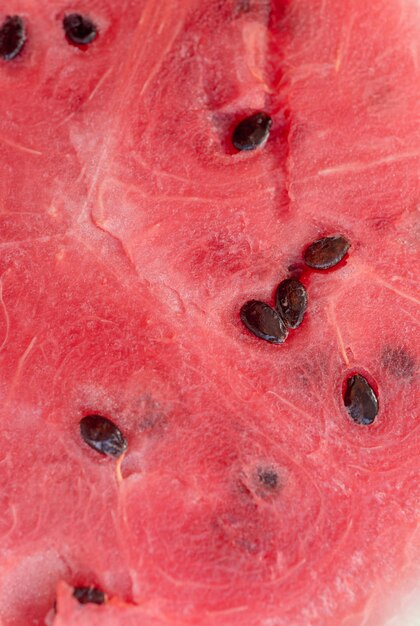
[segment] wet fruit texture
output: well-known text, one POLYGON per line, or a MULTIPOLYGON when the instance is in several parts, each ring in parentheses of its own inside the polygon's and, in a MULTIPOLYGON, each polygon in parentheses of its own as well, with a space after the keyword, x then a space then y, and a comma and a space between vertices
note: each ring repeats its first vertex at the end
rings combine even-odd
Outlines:
POLYGON ((0 7, 0 25, 8 15, 21 15, 28 35, 19 56, 0 62, 0 623, 9 626, 49 623, 57 626, 409 626, 417 605, 420 555, 417 530, 419 512, 418 331, 418 236, 415 213, 418 202, 418 3, 399 0, 182 1, 176 2, 95 0, 72 4, 49 0, 11 0, 0 7), (284 279, 298 279, 306 288, 309 302, 302 322, 280 346, 255 337, 240 320, 241 306, 252 299, 274 307, 276 287, 284 279), (125 453, 115 457, 95 452, 81 437, 80 420, 89 415, 107 416, 127 441, 125 453), (365 377, 380 402, 374 422, 364 426, 353 421, 344 402, 345 381, 356 374, 365 377), (312 241, 340 233, 352 244, 343 261, 327 270, 310 269, 303 254, 312 241), (236 123, 257 112, 266 112, 272 120, 268 141, 254 150, 237 150, 231 142, 236 123), (72 11, 90 17, 98 35, 89 45, 70 45, 63 29, 63 18, 72 11), (73 594, 74 587, 99 588, 109 599, 103 605, 80 604, 73 594))

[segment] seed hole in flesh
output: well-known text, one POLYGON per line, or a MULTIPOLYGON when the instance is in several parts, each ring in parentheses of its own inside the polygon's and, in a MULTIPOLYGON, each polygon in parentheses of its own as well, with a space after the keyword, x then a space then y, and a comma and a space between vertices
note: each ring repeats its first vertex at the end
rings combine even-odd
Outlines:
POLYGON ((279 285, 276 292, 276 308, 284 323, 288 328, 295 329, 299 327, 303 320, 304 315, 307 308, 308 299, 306 289, 299 280, 291 278, 283 280, 279 285))
POLYGON ((234 14, 235 16, 240 15, 244 13, 248 13, 251 9, 251 0, 237 0, 236 6, 235 6, 234 10, 234 14))
POLYGON ((258 112, 242 120, 236 127, 233 132, 232 139, 233 146, 240 151, 247 151, 254 150, 264 145, 268 138, 272 124, 272 120, 270 116, 263 112, 258 112))
POLYGON ((279 481, 277 472, 272 469, 262 468, 258 468, 257 472, 259 481, 263 486, 271 490, 275 490, 278 486, 279 481))
POLYGON ((0 57, 7 61, 14 59, 20 53, 24 46, 26 39, 26 33, 23 21, 19 16, 7 16, 0 28, 0 57))
POLYGON ((68 42, 78 45, 88 45, 97 37, 97 28, 90 18, 81 15, 73 12, 72 14, 66 15, 63 20, 63 26, 68 42))
POLYGON ((91 603, 100 605, 106 603, 106 596, 103 591, 97 588, 92 586, 86 587, 81 586, 79 587, 75 587, 73 591, 73 596, 77 599, 80 604, 87 604, 91 603))
POLYGON ((368 425, 372 424, 378 414, 379 408, 378 398, 367 380, 361 374, 356 374, 347 379, 344 394, 344 403, 351 418, 359 425, 368 425))
POLYGON ((274 344, 280 344, 284 342, 287 336, 288 332, 282 320, 277 312, 266 303, 254 300, 245 303, 242 307, 240 312, 240 316, 243 323, 248 329, 252 333, 257 337, 274 344))
POLYGON ((407 352, 404 348, 400 348, 386 347, 383 352, 382 357, 382 363, 385 369, 393 376, 398 379, 404 379, 409 380, 416 374, 416 362, 407 352))
POLYGON ((343 235, 337 235, 335 236, 325 237, 315 241, 305 250, 304 256, 305 264, 312 268, 324 270, 332 268, 340 262, 346 255, 350 247, 350 243, 343 235))
POLYGON ((85 416, 80 422, 80 433, 82 438, 86 444, 96 451, 102 454, 114 457, 118 457, 122 455, 127 448, 127 442, 120 430, 112 421, 105 417, 94 414, 85 416))

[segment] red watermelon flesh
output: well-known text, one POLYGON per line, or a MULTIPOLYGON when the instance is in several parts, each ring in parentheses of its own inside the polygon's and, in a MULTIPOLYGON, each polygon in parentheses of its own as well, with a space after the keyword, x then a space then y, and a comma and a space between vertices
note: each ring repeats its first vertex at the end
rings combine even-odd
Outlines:
POLYGON ((418 299, 417 279, 419 128, 418 66, 419 6, 409 0, 180 1, 80 0, 72 4, 48 0, 9 0, 0 14, 22 16, 28 35, 21 55, 0 65, 0 389, 2 424, 0 439, 0 624, 173 626, 412 626, 419 618, 419 423, 416 399, 418 299), (278 347, 252 336, 239 321, 240 306, 250 298, 272 302, 277 283, 290 275, 301 277, 310 299, 304 322, 278 347), (79 419, 92 412, 112 418, 128 440, 128 450, 119 463, 92 450, 80 439, 79 419), (371 427, 356 425, 343 404, 343 382, 354 372, 364 374, 379 397, 379 415, 371 427), (329 272, 303 271, 302 251, 316 238, 340 232, 352 242, 346 261, 329 272), (269 141, 257 151, 236 152, 229 139, 238 120, 262 109, 274 119, 269 141), (89 16, 98 27, 98 37, 86 48, 67 43, 61 20, 69 11, 89 16), (102 588, 110 599, 102 606, 78 604, 71 591, 81 584, 102 588), (275 489, 258 479, 264 471, 277 475, 275 489))

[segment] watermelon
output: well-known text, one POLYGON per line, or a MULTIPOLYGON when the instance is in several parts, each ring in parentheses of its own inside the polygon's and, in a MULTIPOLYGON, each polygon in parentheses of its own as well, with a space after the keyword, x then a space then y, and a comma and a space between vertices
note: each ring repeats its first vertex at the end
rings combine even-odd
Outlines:
POLYGON ((0 626, 48 625, 59 626, 412 626, 420 621, 419 468, 419 418, 417 410, 417 280, 419 128, 418 66, 419 6, 414 0, 207 0, 120 0, 9 0, 0 6, 0 414, 0 626), (318 258, 326 238, 348 242, 347 249, 318 258))

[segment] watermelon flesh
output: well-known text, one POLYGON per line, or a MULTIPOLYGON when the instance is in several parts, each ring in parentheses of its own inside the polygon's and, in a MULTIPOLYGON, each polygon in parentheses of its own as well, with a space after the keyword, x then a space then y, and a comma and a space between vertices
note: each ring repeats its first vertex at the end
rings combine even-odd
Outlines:
POLYGON ((0 11, 24 18, 28 38, 19 57, 0 64, 0 208, 0 387, 2 426, 0 437, 0 624, 183 626, 410 626, 420 619, 419 470, 419 422, 416 392, 418 302, 416 206, 419 193, 418 5, 408 0, 354 0, 183 2, 83 0, 70 7, 48 0, 11 0, 0 11), (276 285, 289 276, 299 277, 308 291, 309 305, 303 324, 278 347, 252 336, 239 321, 239 308, 249 298, 273 302, 276 285), (81 440, 78 421, 90 412, 105 415, 119 425, 129 444, 120 461, 99 455, 81 440), (356 425, 343 406, 343 381, 355 372, 366 376, 379 398, 379 415, 371 427, 356 425), (317 237, 339 233, 352 244, 346 262, 327 272, 304 270, 301 251, 317 237), (274 121, 268 142, 259 150, 238 153, 229 142, 235 123, 256 111, 267 111, 274 121), (87 48, 68 44, 61 23, 69 8, 93 19, 99 35, 87 48), (94 585, 104 590, 110 600, 102 606, 80 605, 71 593, 75 585, 94 585))

